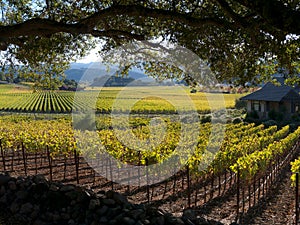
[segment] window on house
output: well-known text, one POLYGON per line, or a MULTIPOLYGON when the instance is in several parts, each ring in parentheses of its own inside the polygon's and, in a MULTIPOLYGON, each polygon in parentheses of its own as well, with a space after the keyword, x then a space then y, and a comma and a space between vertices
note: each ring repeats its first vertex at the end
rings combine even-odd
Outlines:
POLYGON ((253 101, 252 104, 252 110, 256 111, 260 111, 261 110, 260 103, 259 101, 253 101))
POLYGON ((270 110, 270 102, 267 101, 266 104, 266 111, 269 112, 270 110))
POLYGON ((294 103, 292 109, 292 113, 299 113, 300 111, 300 103, 294 103))

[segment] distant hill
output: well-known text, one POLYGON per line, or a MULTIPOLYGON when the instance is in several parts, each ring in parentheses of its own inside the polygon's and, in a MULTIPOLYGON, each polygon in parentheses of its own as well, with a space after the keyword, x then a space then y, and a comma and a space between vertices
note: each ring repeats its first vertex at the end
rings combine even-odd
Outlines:
POLYGON ((95 78, 94 82, 90 85, 93 86, 107 87, 112 86, 112 87, 119 86, 125 86, 129 85, 136 80, 134 78, 126 77, 121 77, 111 76, 105 75, 107 76, 98 77, 100 78, 95 78))
MULTIPOLYGON (((115 75, 117 69, 116 67, 111 69, 111 71, 107 71, 105 66, 100 64, 101 63, 90 63, 86 64, 82 63, 71 63, 70 67, 69 69, 65 71, 66 77, 68 79, 72 79, 78 82, 82 79, 84 81, 92 82, 97 78, 107 75, 115 75)), ((144 82, 150 82, 154 81, 154 79, 149 77, 140 71, 131 70, 128 74, 128 78, 132 78, 136 80, 140 80, 144 82)))
POLYGON ((70 67, 73 69, 76 69, 87 68, 93 64, 92 62, 90 63, 80 63, 72 62, 74 63, 70 63, 70 67))
MULTIPOLYGON (((108 72, 106 66, 98 62, 92 62, 90 63, 71 63, 70 68, 65 71, 66 79, 70 80, 74 80, 77 82, 81 81, 90 84, 94 83, 96 78, 100 78, 106 76, 115 76, 118 68, 115 66, 111 67, 108 72)), ((130 82, 131 85, 141 86, 148 85, 157 85, 154 78, 148 76, 139 69, 134 68, 127 73, 129 74, 123 77, 129 79, 129 78, 134 80, 134 82, 130 82)), ((18 83, 14 80, 8 80, 3 73, 3 77, 0 76, 0 80, 18 83)), ((170 85, 174 81, 167 80, 160 83, 159 85, 170 85)), ((124 80, 116 79, 123 85, 124 80)), ((14 78, 18 77, 16 72, 16 74, 14 74, 14 78)), ((24 80, 20 80, 19 82, 24 80)))

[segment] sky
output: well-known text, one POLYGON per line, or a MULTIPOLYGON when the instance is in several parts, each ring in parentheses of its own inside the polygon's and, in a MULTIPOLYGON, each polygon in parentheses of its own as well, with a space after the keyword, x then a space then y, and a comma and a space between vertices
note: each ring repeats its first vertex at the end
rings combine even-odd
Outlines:
POLYGON ((78 63, 87 63, 100 61, 100 57, 101 56, 97 55, 97 48, 96 48, 92 50, 91 50, 90 54, 85 57, 81 59, 76 61, 78 63))

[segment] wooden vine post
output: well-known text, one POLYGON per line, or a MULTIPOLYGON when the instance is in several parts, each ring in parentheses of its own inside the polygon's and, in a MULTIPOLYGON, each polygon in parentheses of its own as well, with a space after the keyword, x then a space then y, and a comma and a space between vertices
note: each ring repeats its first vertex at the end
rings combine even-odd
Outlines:
POLYGON ((65 153, 64 155, 64 173, 63 177, 64 181, 66 178, 67 164, 67 157, 65 153))
POLYGON ((210 199, 212 199, 214 194, 214 165, 213 168, 211 176, 211 187, 210 190, 211 188, 210 193, 210 199))
POLYGON ((23 142, 21 143, 22 153, 23 159, 24 171, 26 177, 27 175, 27 166, 26 159, 25 148, 23 142))
POLYGON ((177 178, 176 180, 177 175, 175 174, 177 174, 176 171, 176 165, 174 162, 173 175, 174 173, 173 187, 173 195, 175 195, 176 185, 177 178))
POLYGON ((296 175, 296 179, 295 192, 295 215, 296 213, 295 220, 295 224, 298 225, 299 217, 299 174, 298 172, 294 175, 296 175))
POLYGON ((37 164, 37 160, 38 154, 36 150, 35 152, 35 159, 34 157, 35 165, 35 175, 37 175, 38 171, 38 169, 37 166, 38 168, 37 164))
POLYGON ((150 202, 150 196, 149 181, 149 174, 148 167, 149 163, 148 165, 149 161, 148 163, 148 158, 145 158, 146 168, 146 175, 147 187, 146 185, 147 193, 147 200, 149 204, 150 202))
POLYGON ((142 152, 138 151, 138 186, 140 187, 141 186, 140 183, 140 178, 141 178, 140 174, 141 160, 141 153, 142 152))
POLYGON ((243 179, 242 184, 242 214, 241 214, 243 217, 245 210, 245 183, 243 179))
POLYGON ((48 145, 46 145, 47 156, 49 165, 50 180, 51 182, 52 180, 52 160, 49 149, 48 145))
POLYGON ((3 167, 4 171, 6 171, 6 167, 5 160, 4 151, 2 145, 2 139, 0 139, 0 146, 2 159, 3 167))
MULTIPOLYGON (((248 185, 248 205, 249 203, 248 207, 250 210, 251 206, 251 182, 249 182, 248 185)), ((255 195, 255 192, 254 193, 255 195)))
POLYGON ((114 185, 113 176, 112 165, 111 158, 109 158, 109 162, 110 172, 111 186, 111 189, 114 190, 114 185))
POLYGON ((12 152, 11 163, 11 171, 14 171, 14 163, 15 151, 14 147, 11 148, 12 152))
POLYGON ((239 219, 239 209, 240 193, 240 171, 238 167, 237 169, 237 173, 236 177, 237 181, 237 201, 236 216, 236 221, 240 220, 239 219))
POLYGON ((75 148, 74 151, 74 158, 75 162, 76 176, 76 181, 78 185, 79 183, 79 165, 78 154, 75 148))
POLYGON ((254 180, 253 185, 253 194, 254 192, 253 197, 253 206, 257 205, 256 204, 256 175, 254 175, 254 179, 252 180, 254 180))
POLYGON ((130 169, 128 169, 127 172, 128 179, 127 180, 127 192, 130 193, 130 169))
POLYGON ((223 193, 225 193, 227 184, 227 169, 225 169, 224 178, 224 186, 223 193))
POLYGON ((189 167, 187 164, 186 168, 187 174, 187 187, 188 191, 187 189, 188 193, 188 206, 190 209, 191 205, 191 197, 190 182, 190 174, 189 167))

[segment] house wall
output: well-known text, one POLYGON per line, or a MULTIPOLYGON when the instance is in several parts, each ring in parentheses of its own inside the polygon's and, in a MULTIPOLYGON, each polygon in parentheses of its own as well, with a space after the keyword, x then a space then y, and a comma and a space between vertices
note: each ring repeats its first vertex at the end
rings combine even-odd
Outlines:
POLYGON ((284 115, 284 119, 290 119, 291 117, 294 113, 292 113, 292 106, 291 102, 284 102, 283 107, 284 105, 284 110, 286 111, 282 111, 283 115, 284 115))
MULTIPOLYGON (((260 110, 255 110, 257 113, 260 119, 265 118, 267 116, 266 109, 266 102, 264 101, 259 101, 259 103, 260 107, 259 105, 260 110)), ((258 103, 256 102, 258 101, 247 101, 247 112, 249 113, 253 111, 254 111, 253 106, 254 102, 258 103)))
MULTIPOLYGON (((286 119, 290 118, 292 114, 291 111, 291 103, 286 101, 280 104, 279 102, 273 102, 259 101, 260 107, 260 109, 257 113, 260 119, 268 119, 268 115, 269 111, 274 110, 274 111, 279 113, 283 113, 283 118, 286 119), (268 107, 267 105, 268 103, 268 107)), ((247 101, 247 112, 249 113, 253 111, 253 105, 254 101, 247 101)))
POLYGON ((289 102, 284 102, 283 106, 285 110, 283 113, 287 113, 290 114, 291 112, 291 103, 289 102))
POLYGON ((279 111, 279 103, 277 102, 269 102, 269 111, 273 110, 277 112, 279 111))

